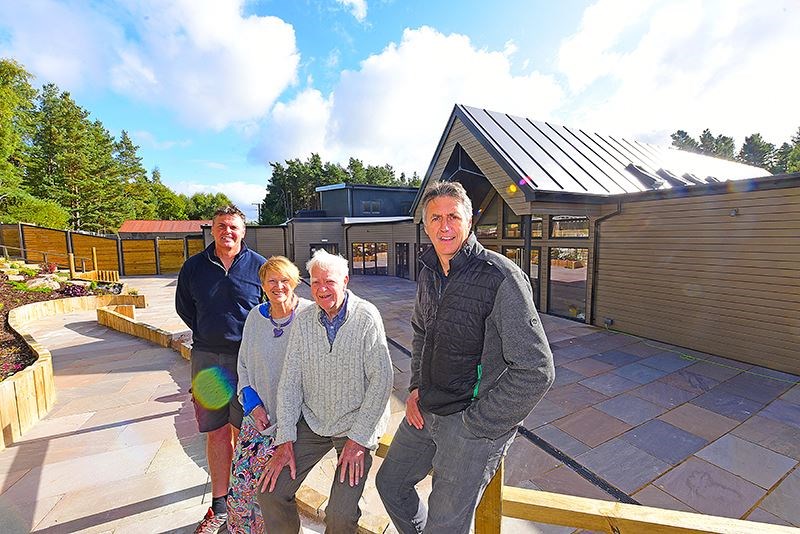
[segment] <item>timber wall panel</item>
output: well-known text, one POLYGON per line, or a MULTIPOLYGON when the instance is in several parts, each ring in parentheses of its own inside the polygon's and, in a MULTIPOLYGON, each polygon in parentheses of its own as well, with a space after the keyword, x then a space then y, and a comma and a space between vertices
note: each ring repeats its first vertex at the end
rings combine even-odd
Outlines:
POLYGON ((614 318, 614 329, 712 354, 800 375, 800 187, 748 192, 734 191, 722 194, 628 203, 623 205, 622 213, 603 222, 599 238, 595 325, 601 325, 605 317, 614 318))
POLYGON ((202 237, 194 237, 196 238, 187 237, 186 240, 188 252, 188 256, 190 257, 204 250, 206 246, 202 237))
POLYGON ((44 252, 48 253, 48 261, 56 263, 61 267, 68 267, 67 231, 25 225, 21 225, 26 253, 25 258, 28 263, 41 263, 44 259, 44 252))
POLYGON ((184 239, 160 239, 157 241, 158 245, 159 263, 161 274, 175 273, 179 272, 184 260, 184 239))
POLYGON ((73 251, 75 258, 76 268, 81 269, 81 258, 85 259, 86 270, 92 270, 96 269, 103 270, 111 270, 120 271, 117 243, 117 239, 82 234, 74 232, 70 234, 73 251), (98 266, 92 266, 92 247, 96 248, 98 266))
POLYGON ((19 235, 19 226, 16 224, 0 224, 0 244, 9 247, 8 254, 13 257, 13 256, 21 254, 19 250, 21 247, 19 235))
POLYGON ((264 228, 256 227, 247 227, 246 240, 248 246, 266 258, 277 255, 284 256, 288 256, 286 248, 285 237, 285 230, 281 227, 268 227, 264 228))
POLYGON ((125 275, 154 275, 158 272, 156 268, 155 239, 149 240, 121 240, 122 245, 124 269, 125 275))

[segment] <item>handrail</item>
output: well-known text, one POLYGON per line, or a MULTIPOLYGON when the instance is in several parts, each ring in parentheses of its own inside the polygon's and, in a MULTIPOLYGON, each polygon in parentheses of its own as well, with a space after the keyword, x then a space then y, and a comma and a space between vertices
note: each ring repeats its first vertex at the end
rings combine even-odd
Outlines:
MULTIPOLYGON (((9 245, 0 245, 0 256, 1 256, 7 259, 11 259, 8 253, 8 250, 16 250, 20 252, 20 258, 25 259, 26 254, 40 254, 43 258, 42 263, 48 263, 48 257, 50 256, 65 257, 65 263, 68 263, 70 253, 66 253, 47 251, 39 251, 26 248, 7 246, 9 245)), ((88 257, 75 257, 76 260, 80 260, 82 271, 86 272, 86 261, 92 259, 88 257)))
MULTIPOLYGON (((503 485, 503 465, 501 461, 500 466, 484 492, 475 514, 475 534, 500 534, 502 517, 508 517, 531 521, 616 534, 631 533, 676 534, 798 534, 795 528, 730 518, 580 497, 503 485)), ((376 455, 385 458, 393 437, 385 434, 380 440, 376 455)))

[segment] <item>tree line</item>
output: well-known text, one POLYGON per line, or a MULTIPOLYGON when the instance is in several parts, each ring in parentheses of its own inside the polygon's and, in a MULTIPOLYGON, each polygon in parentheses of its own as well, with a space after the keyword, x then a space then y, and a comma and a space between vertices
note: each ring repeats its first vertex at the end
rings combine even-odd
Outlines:
POLYGON ((231 202, 224 194, 198 193, 191 196, 176 193, 164 184, 158 166, 148 173, 144 168, 136 146, 124 129, 117 139, 108 131, 100 120, 90 118, 90 113, 76 103, 69 93, 49 82, 38 91, 31 84, 32 75, 19 63, 10 59, 0 59, 0 223, 26 222, 51 227, 107 233, 115 233, 124 220, 130 219, 199 220, 209 219, 217 207, 231 202))
POLYGON ((319 154, 313 153, 305 162, 296 158, 283 163, 271 162, 272 172, 271 178, 267 186, 267 192, 259 211, 259 223, 267 225, 281 224, 292 217, 300 210, 312 210, 318 208, 318 194, 314 191, 317 187, 341 183, 392 186, 419 187, 422 181, 415 171, 410 178, 401 172, 398 177, 390 164, 380 166, 374 165, 365 166, 361 160, 351 157, 346 167, 337 163, 323 162, 319 154))
POLYGON ((680 149, 707 155, 723 158, 767 169, 774 174, 780 174, 800 172, 800 126, 795 135, 789 140, 778 146, 765 140, 759 132, 746 137, 740 149, 736 153, 736 146, 732 137, 723 135, 714 135, 708 128, 700 134, 699 139, 695 139, 682 129, 671 134, 672 145, 680 149))

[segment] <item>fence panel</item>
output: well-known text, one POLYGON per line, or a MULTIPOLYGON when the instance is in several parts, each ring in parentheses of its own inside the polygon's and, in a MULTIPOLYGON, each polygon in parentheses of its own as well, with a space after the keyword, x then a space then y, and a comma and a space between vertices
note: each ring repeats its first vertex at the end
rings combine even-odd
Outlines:
POLYGON ((159 266, 162 274, 175 273, 179 272, 184 260, 184 239, 158 239, 159 266))
POLYGON ((188 256, 190 257, 204 250, 205 246, 204 240, 202 236, 197 237, 193 237, 187 236, 186 240, 188 251, 188 256))
POLYGON ((16 224, 0 224, 0 245, 7 247, 7 251, 10 256, 13 257, 21 255, 20 249, 21 245, 19 237, 19 226, 16 224))
POLYGON ((155 239, 135 240, 126 240, 121 240, 122 246, 122 253, 125 275, 153 275, 157 274, 156 261, 156 250, 155 239))
POLYGON ((24 247, 26 251, 25 258, 28 263, 40 263, 44 261, 46 252, 47 256, 47 261, 56 263, 61 267, 68 267, 67 231, 38 227, 24 224, 21 226, 23 237, 24 247))
POLYGON ((86 270, 92 270, 96 269, 120 271, 117 244, 117 240, 113 238, 102 237, 73 232, 69 234, 72 242, 73 252, 76 258, 76 266, 80 271, 81 265, 81 259, 84 259, 86 270), (95 266, 92 263, 92 247, 96 248, 98 266, 95 266))

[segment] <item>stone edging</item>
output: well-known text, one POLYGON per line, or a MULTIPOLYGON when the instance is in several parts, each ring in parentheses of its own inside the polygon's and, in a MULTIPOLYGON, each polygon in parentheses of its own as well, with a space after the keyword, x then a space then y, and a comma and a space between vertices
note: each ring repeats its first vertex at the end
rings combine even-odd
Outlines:
POLYGON ((50 352, 32 337, 25 326, 32 321, 59 314, 90 310, 105 306, 127 304, 145 308, 145 299, 143 295, 104 295, 96 296, 76 297, 33 303, 10 310, 8 316, 8 323, 12 330, 21 336, 37 357, 33 364, 0 382, 0 450, 18 441, 32 426, 46 415, 55 403, 56 394, 53 375, 52 356, 50 352))

